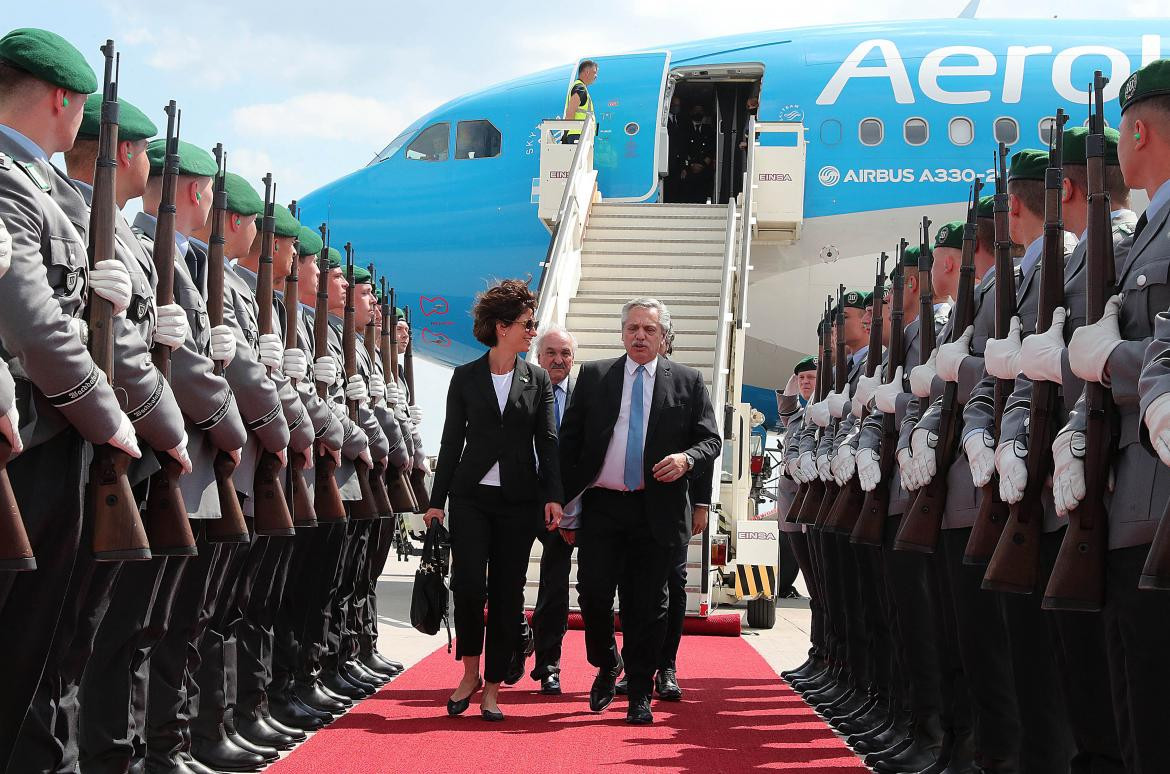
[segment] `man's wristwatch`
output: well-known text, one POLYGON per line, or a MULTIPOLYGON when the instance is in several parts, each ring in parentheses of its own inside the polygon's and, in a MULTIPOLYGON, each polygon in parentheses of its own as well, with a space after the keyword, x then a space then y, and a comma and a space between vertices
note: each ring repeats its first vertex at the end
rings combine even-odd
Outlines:
POLYGON ((683 454, 686 459, 688 472, 692 470, 695 464, 695 460, 692 456, 688 454, 683 454))

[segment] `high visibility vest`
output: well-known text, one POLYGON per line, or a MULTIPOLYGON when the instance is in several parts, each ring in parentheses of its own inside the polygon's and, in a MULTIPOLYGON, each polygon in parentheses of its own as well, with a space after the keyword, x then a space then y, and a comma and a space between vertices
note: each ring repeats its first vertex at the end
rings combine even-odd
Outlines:
MULTIPOLYGON (((578 106, 573 116, 574 120, 584 121, 589 113, 593 113, 593 105, 591 96, 582 80, 577 79, 571 85, 566 97, 566 111, 572 95, 573 90, 579 85, 586 89, 586 99, 584 103, 578 106)), ((565 135, 572 136, 580 136, 580 130, 568 130, 565 135)))

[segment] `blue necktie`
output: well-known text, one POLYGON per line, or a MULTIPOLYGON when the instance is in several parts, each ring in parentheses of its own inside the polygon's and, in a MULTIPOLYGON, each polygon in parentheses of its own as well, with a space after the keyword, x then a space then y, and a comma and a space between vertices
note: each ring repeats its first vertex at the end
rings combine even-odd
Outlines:
POLYGON ((558 432, 561 425, 563 410, 562 403, 563 387, 559 385, 554 387, 554 408, 556 428, 558 432))
POLYGON ((631 392, 627 439, 625 453, 624 482, 628 490, 633 491, 641 488, 643 480, 643 427, 644 405, 643 390, 645 367, 639 366, 636 373, 631 392))

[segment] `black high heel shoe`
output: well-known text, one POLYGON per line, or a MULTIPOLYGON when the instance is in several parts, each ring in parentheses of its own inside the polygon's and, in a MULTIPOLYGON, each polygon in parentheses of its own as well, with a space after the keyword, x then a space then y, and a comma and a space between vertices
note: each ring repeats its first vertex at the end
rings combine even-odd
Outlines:
POLYGON ((448 699, 447 704, 447 711, 449 716, 458 716, 465 712, 469 707, 471 698, 483 687, 484 683, 481 678, 468 696, 460 700, 448 699))

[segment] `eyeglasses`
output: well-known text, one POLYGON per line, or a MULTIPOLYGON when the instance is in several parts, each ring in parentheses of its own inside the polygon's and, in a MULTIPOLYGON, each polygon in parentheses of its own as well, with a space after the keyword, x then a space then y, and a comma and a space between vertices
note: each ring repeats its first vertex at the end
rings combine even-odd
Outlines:
POLYGON ((522 324, 526 331, 531 332, 537 332, 539 323, 534 319, 530 319, 522 323, 518 320, 514 320, 509 324, 522 324))

